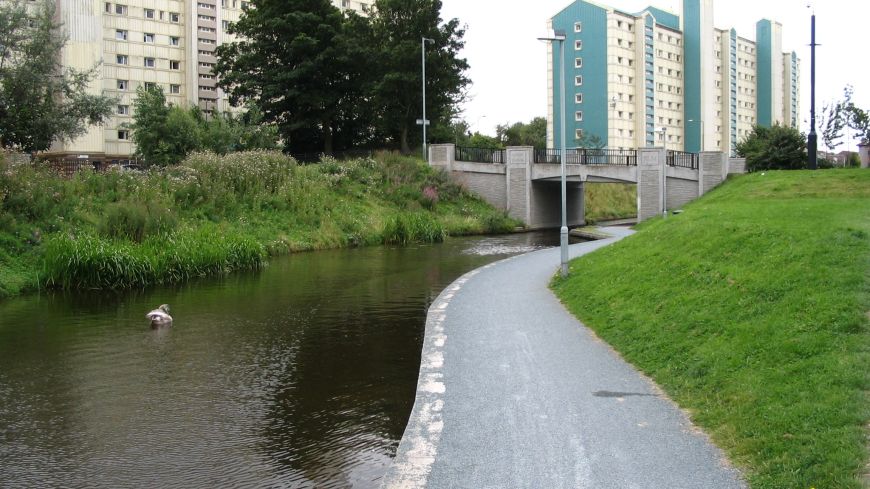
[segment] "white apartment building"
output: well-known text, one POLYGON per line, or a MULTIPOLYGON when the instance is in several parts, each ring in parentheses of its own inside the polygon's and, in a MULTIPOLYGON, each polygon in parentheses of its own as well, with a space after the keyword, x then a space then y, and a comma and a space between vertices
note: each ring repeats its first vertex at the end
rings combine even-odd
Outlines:
MULTIPOLYGON (((73 156, 93 159, 128 160, 135 150, 128 127, 132 120, 133 103, 137 87, 153 84, 162 87, 168 102, 183 106, 196 105, 206 112, 232 110, 226 94, 219 88, 213 70, 216 61, 215 50, 220 44, 234 40, 227 32, 229 24, 238 20, 250 2, 239 0, 56 0, 56 14, 68 37, 68 41, 62 53, 61 65, 85 71, 100 63, 100 74, 90 87, 91 93, 112 95, 118 99, 114 115, 101 126, 91 126, 87 133, 72 142, 54 145, 46 156, 73 156)), ((365 14, 374 2, 363 0, 331 0, 341 10, 352 10, 365 14)))

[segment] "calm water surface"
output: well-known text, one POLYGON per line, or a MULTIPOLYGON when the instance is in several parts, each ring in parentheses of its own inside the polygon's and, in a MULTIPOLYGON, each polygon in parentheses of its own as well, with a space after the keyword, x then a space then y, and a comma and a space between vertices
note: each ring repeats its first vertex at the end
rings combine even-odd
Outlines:
POLYGON ((399 248, 373 248, 305 253, 273 260, 263 271, 136 292, 32 296, 0 303, 0 488, 58 487, 220 487, 377 488, 401 438, 414 398, 426 309, 444 287, 466 271, 513 254, 558 244, 558 232, 494 237, 450 239, 444 244, 399 248), (173 328, 153 331, 143 314, 161 303, 170 303, 175 321, 173 328))

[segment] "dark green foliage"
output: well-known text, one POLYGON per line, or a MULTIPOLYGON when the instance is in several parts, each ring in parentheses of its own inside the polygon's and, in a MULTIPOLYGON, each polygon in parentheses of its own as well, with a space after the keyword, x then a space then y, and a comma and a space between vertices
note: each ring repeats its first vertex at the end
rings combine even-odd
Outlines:
POLYGON ((41 0, 37 3, 14 0, 8 2, 0 2, 0 147, 30 152, 47 150, 54 141, 68 141, 84 133, 89 125, 102 123, 112 112, 113 99, 89 93, 89 85, 97 75, 97 68, 82 72, 61 66, 61 51, 66 42, 61 25, 55 23, 55 1, 41 0))
POLYGON ((232 152, 263 149, 276 149, 277 132, 274 127, 262 124, 262 115, 256 107, 249 107, 248 111, 237 117, 229 113, 204 114, 198 107, 183 108, 167 104, 162 88, 154 86, 149 88, 139 87, 135 103, 134 122, 131 127, 133 139, 136 144, 136 154, 149 165, 165 166, 179 162, 192 152, 206 150, 222 155, 232 152))
POLYGON ((341 13, 327 0, 254 0, 238 22, 230 25, 229 32, 243 36, 239 42, 220 46, 215 71, 220 77, 220 84, 231 96, 232 102, 251 101, 260 107, 266 121, 276 123, 291 153, 299 153, 323 150, 331 153, 343 119, 356 112, 361 75, 364 65, 373 61, 360 52, 362 44, 359 39, 350 40, 344 33, 353 27, 346 23, 341 13))
POLYGON ((541 117, 536 117, 528 123, 524 123, 518 122, 511 125, 506 124, 497 126, 497 137, 504 146, 532 146, 536 149, 546 149, 546 129, 547 123, 545 118, 541 117))
POLYGON ((116 203, 108 204, 105 209, 105 215, 98 227, 100 235, 112 238, 120 238, 140 242, 147 236, 164 235, 172 232, 177 224, 177 218, 164 204, 157 202, 122 201, 116 203))
POLYGON ((443 23, 440 17, 441 0, 377 0, 371 18, 372 45, 371 50, 374 57, 376 74, 371 90, 380 117, 376 122, 383 132, 407 154, 410 150, 409 142, 412 135, 418 134, 418 127, 415 122, 422 114, 420 103, 422 99, 421 60, 421 36, 433 41, 426 44, 426 77, 427 119, 434 121, 450 121, 457 105, 465 99, 465 87, 471 82, 463 73, 469 68, 466 60, 458 56, 464 45, 464 31, 456 18, 443 23))
POLYGON ((807 166, 806 137, 795 128, 784 126, 778 124, 771 127, 754 126, 752 132, 742 141, 738 143, 736 149, 738 156, 746 158, 746 167, 749 172, 776 169, 803 169, 807 166))

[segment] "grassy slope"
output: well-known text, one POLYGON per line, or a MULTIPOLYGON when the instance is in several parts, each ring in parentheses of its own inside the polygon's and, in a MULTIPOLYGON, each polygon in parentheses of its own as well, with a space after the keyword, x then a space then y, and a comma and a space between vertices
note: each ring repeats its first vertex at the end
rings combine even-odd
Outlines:
POLYGON ((586 183, 585 188, 585 196, 586 218, 587 222, 592 223, 604 220, 637 217, 636 184, 600 183, 586 183))
POLYGON ((870 346, 870 172, 856 169, 812 172, 769 172, 738 177, 685 209, 685 214, 648 222, 638 234, 600 252, 573 261, 571 278, 554 283, 555 290, 570 310, 667 391, 745 472, 753 488, 857 488, 866 462, 870 346))
POLYGON ((95 174, 83 171, 70 180, 27 167, 9 168, 0 163, 0 298, 44 286, 47 279, 64 288, 122 287, 180 280, 190 277, 258 266, 266 254, 391 242, 434 241, 446 234, 505 232, 518 224, 479 199, 467 193, 418 160, 392 155, 346 162, 327 161, 317 165, 301 166, 281 154, 261 152, 220 157, 196 154, 183 163, 162 171, 95 174))

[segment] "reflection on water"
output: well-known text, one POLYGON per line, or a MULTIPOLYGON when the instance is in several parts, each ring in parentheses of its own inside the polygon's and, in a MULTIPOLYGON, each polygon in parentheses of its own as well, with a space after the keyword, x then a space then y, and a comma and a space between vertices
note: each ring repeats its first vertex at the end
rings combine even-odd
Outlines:
POLYGON ((452 239, 443 244, 398 248, 371 248, 298 254, 275 260, 263 271, 136 292, 30 296, 0 304, 0 487, 337 487, 375 487, 391 461, 413 404, 426 309, 440 290, 461 274, 496 259, 558 243, 558 232, 493 237, 452 239), (170 329, 152 330, 143 314, 162 303, 170 303, 175 323, 170 329))

